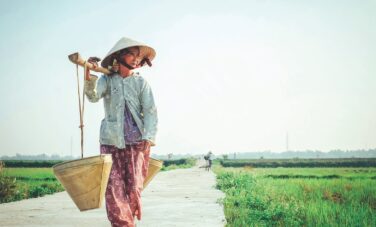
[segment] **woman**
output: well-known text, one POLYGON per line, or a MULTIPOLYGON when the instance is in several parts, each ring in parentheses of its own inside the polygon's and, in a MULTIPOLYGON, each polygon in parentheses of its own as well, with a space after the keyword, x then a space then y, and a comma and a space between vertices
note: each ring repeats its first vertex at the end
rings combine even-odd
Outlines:
MULTIPOLYGON (((121 38, 109 52, 101 63, 102 67, 111 69, 113 73, 109 75, 104 75, 98 78, 87 71, 85 78, 85 94, 90 102, 96 102, 103 98, 105 113, 105 117, 102 121, 100 131, 100 150, 101 154, 112 154, 113 164, 110 175, 106 192, 106 204, 107 214, 112 226, 134 226, 134 216, 141 220, 141 192, 143 188, 143 183, 147 174, 150 154, 150 146, 155 146, 155 138, 157 130, 157 113, 152 92, 150 87, 146 81, 137 73, 133 72, 134 69, 141 67, 146 63, 151 67, 151 62, 155 56, 154 49, 146 45, 128 38, 121 38)), ((97 66, 97 58, 90 58, 89 61, 97 66)))

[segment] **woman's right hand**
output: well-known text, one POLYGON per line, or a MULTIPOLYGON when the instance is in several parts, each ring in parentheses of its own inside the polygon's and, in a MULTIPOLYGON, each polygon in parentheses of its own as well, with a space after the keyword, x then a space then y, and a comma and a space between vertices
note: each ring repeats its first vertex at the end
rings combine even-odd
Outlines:
MULTIPOLYGON (((98 62, 102 60, 101 59, 97 57, 89 57, 89 59, 87 61, 93 65, 95 69, 96 68, 98 67, 98 62)), ((85 80, 90 80, 90 70, 87 66, 85 74, 85 80)))
POLYGON ((93 64, 95 68, 98 67, 98 62, 102 61, 101 60, 100 58, 96 57, 89 57, 88 62, 93 64))

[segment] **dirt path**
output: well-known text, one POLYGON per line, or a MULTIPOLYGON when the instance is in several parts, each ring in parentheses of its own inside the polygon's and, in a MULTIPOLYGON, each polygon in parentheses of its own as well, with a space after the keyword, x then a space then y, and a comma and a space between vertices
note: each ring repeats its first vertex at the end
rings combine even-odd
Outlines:
MULTIPOLYGON (((225 195, 214 188, 215 182, 215 175, 211 172, 207 172, 201 168, 195 167, 190 169, 181 169, 163 172, 159 173, 146 189, 143 193, 143 217, 142 221, 137 223, 137 227, 154 227, 159 226, 163 227, 176 226, 203 226, 207 227, 212 226, 224 226, 225 222, 223 211, 223 207, 218 204, 217 200, 225 195)), ((99 209, 83 212, 79 212, 67 194, 68 193, 62 192, 53 195, 10 203, 4 204, 0 204, 0 226, 86 226, 91 227, 100 226, 109 227, 110 225, 107 219, 106 212, 104 206, 99 209)))

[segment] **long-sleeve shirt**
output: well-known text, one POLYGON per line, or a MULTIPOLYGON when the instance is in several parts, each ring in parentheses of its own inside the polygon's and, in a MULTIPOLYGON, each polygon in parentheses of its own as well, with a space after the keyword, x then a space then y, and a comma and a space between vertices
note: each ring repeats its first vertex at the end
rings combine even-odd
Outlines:
POLYGON ((102 144, 113 145, 119 148, 125 148, 124 129, 124 114, 125 106, 126 104, 142 135, 142 139, 150 141, 151 145, 155 145, 155 139, 157 131, 157 125, 158 121, 157 112, 151 88, 144 78, 137 73, 134 73, 133 75, 123 78, 118 74, 114 74, 110 76, 102 75, 98 80, 98 77, 91 75, 89 80, 85 81, 84 90, 87 97, 90 102, 98 102, 102 97, 103 99, 105 113, 105 117, 102 121, 100 131, 100 143, 102 144))

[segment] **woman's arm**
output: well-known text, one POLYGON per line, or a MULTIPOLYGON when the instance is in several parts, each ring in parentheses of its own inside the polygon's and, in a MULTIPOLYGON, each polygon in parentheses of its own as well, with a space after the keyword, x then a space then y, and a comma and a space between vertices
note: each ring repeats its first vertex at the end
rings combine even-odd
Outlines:
POLYGON ((90 102, 97 102, 105 95, 107 91, 107 87, 108 79, 106 75, 102 75, 100 79, 98 81, 98 77, 94 75, 90 75, 85 81, 84 86, 84 91, 86 96, 90 102))
MULTIPOLYGON (((90 102, 98 102, 100 98, 102 98, 106 92, 107 88, 107 76, 103 75, 98 81, 98 77, 90 74, 90 69, 86 67, 84 90, 85 94, 90 102)), ((100 59, 96 57, 89 57, 88 62, 92 64, 94 68, 98 67, 98 63, 100 59)))
POLYGON ((154 100, 153 94, 151 88, 148 83, 144 80, 141 92, 141 99, 142 111, 144 123, 144 129, 143 138, 141 139, 149 141, 152 146, 156 145, 155 144, 155 139, 157 131, 157 122, 158 124, 157 110, 155 105, 154 100))

